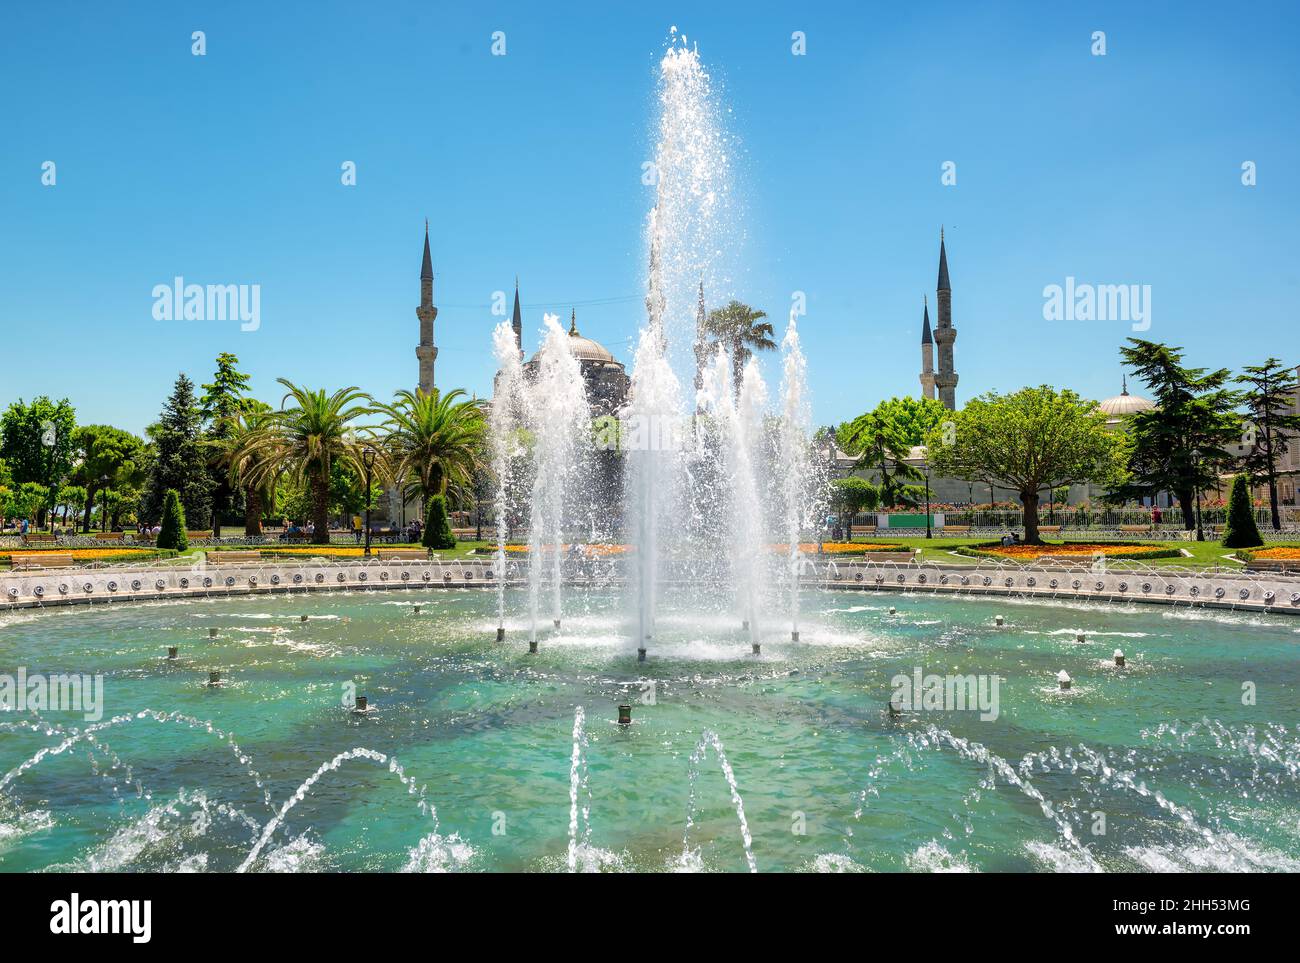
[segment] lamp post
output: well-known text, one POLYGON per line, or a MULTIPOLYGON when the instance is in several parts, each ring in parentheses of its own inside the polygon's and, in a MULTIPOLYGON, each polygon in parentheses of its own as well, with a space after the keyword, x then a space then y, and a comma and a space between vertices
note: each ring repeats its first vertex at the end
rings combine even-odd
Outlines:
POLYGON ((101 533, 107 532, 107 488, 109 480, 109 476, 105 474, 101 476, 100 480, 101 484, 101 533))
POLYGON ((362 452, 362 457, 365 470, 365 531, 364 556, 368 557, 371 553, 371 528, 370 521, 371 485, 372 469, 376 455, 375 448, 366 445, 362 452))
POLYGON ((924 469, 924 474, 926 489, 926 538, 931 540, 932 536, 931 506, 930 493, 930 469, 927 456, 924 469))

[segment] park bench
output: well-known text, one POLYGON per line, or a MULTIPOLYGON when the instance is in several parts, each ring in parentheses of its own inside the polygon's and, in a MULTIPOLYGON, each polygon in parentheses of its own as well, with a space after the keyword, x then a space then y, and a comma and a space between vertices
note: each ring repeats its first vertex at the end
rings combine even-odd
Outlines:
POLYGON ((212 539, 213 535, 212 530, 206 531, 187 531, 186 534, 187 541, 199 541, 212 539))
POLYGON ((423 549, 381 549, 377 549, 377 556, 381 561, 396 560, 426 560, 429 556, 428 551, 423 549))
POLYGON ((1038 529, 1040 533, 1044 533, 1059 534, 1062 528, 1062 525, 1040 525, 1038 529))
POLYGON ((94 535, 95 540, 100 541, 122 542, 124 538, 124 532, 101 532, 94 535))
POLYGON ((261 561, 261 555, 259 551, 208 551, 206 555, 206 561, 210 564, 218 565, 225 564, 261 561))
POLYGON ((880 564, 889 563, 911 563, 915 558, 915 553, 911 551, 868 551, 863 554, 862 558, 867 561, 880 564))
POLYGON ((1244 569, 1249 572, 1270 572, 1284 574, 1300 574, 1300 560, 1290 559, 1285 560, 1275 559, 1262 559, 1248 561, 1244 569))
POLYGON ((1148 524, 1144 525, 1128 525, 1122 524, 1118 527, 1120 532, 1126 534, 1150 534, 1153 530, 1153 526, 1148 524))
POLYGON ((39 558, 13 558, 13 569, 18 570, 24 570, 71 567, 75 564, 73 557, 69 554, 50 553, 44 554, 39 558))
POLYGON ((56 536, 50 534, 32 533, 23 536, 23 544, 28 545, 55 544, 57 540, 56 536))
POLYGON ((860 535, 866 536, 875 534, 877 530, 877 526, 873 524, 871 525, 857 525, 851 526, 851 536, 856 537, 860 535))
POLYGON ((946 535, 950 534, 959 535, 969 534, 971 526, 967 525, 945 525, 940 528, 940 533, 946 535))

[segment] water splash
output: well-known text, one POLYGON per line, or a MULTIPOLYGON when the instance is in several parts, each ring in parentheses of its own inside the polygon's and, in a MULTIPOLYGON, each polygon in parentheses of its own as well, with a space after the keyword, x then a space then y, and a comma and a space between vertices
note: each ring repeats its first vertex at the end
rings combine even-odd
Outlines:
POLYGON ((697 786, 701 763, 708 750, 712 748, 728 787, 739 825, 747 864, 751 874, 758 871, 752 847, 752 840, 736 778, 719 737, 710 730, 705 730, 690 757, 689 782, 689 804, 680 860, 682 867, 699 866, 700 862, 698 851, 691 849, 689 842, 690 834, 698 811, 697 786))
POLYGON ((591 795, 586 754, 588 743, 585 727, 585 710, 580 706, 575 709, 571 758, 569 796, 570 800, 569 833, 567 863, 569 872, 577 872, 580 853, 590 852, 591 827, 590 823, 591 795), (583 800, 580 806, 580 796, 583 800))
POLYGON ((800 613, 800 575, 802 570, 801 535, 812 523, 808 494, 811 487, 809 451, 811 416, 806 387, 807 374, 806 362, 800 346, 795 316, 792 310, 786 333, 782 341, 783 367, 777 473, 782 485, 785 532, 789 547, 790 611, 792 633, 798 633, 800 613))
POLYGON ((490 430, 493 471, 497 485, 494 500, 494 513, 497 542, 495 560, 498 620, 498 628, 504 628, 507 569, 505 548, 509 524, 514 508, 510 494, 517 444, 517 433, 522 413, 522 367, 519 350, 511 325, 503 320, 495 329, 493 339, 498 371, 490 417, 490 430))

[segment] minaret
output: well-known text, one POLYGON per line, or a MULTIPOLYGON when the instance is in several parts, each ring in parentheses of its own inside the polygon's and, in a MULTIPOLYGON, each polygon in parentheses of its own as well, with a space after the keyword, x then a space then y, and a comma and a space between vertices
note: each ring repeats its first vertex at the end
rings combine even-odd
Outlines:
POLYGON ((512 322, 512 326, 517 347, 522 361, 524 355, 522 344, 522 320, 519 296, 519 289, 518 278, 516 278, 516 283, 514 299, 512 322))
POLYGON ((941 242, 937 289, 938 323, 933 335, 938 348, 938 371, 934 379, 941 403, 949 410, 955 410, 955 388, 959 379, 954 369, 953 346, 957 334, 952 325, 951 310, 951 292, 943 231, 941 227, 941 242))
POLYGON ((923 328, 921 340, 921 354, 922 364, 920 376, 920 381, 923 388, 923 396, 927 399, 934 400, 936 396, 936 381, 934 371, 934 348, 928 311, 928 299, 923 298, 923 328))
POLYGON ((426 227, 421 274, 421 302, 416 311, 420 324, 420 339, 416 351, 419 364, 419 389, 426 394, 432 394, 435 385, 434 368, 438 350, 434 342, 434 322, 438 312, 433 303, 433 274, 428 232, 428 222, 426 218, 426 227))

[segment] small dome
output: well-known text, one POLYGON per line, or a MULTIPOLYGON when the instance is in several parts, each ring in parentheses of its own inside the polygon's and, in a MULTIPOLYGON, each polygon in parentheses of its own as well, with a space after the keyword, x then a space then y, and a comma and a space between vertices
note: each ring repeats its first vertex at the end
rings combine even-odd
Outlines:
POLYGON ((1120 417, 1130 415, 1140 411, 1149 410, 1155 407, 1152 402, 1144 398, 1129 394, 1126 390, 1119 395, 1104 400, 1099 403, 1098 409, 1110 418, 1120 417))
MULTIPOLYGON (((580 335, 576 327, 576 311, 571 316, 571 325, 568 333, 570 338, 570 350, 575 358, 583 362, 611 363, 618 364, 611 352, 597 341, 580 335)), ((532 364, 537 361, 538 353, 528 360, 528 364, 532 364)))

